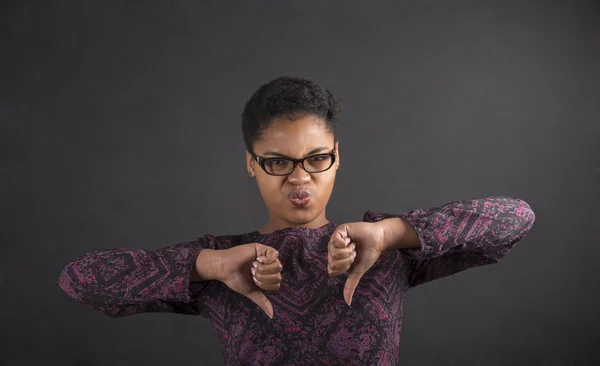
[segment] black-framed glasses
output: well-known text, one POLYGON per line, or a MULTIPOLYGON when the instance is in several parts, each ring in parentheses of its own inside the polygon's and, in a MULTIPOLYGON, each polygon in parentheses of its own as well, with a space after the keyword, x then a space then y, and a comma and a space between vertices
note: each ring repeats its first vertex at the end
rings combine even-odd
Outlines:
POLYGON ((251 151, 248 152, 267 174, 277 176, 285 176, 291 174, 299 163, 305 171, 309 173, 319 173, 329 170, 335 162, 336 158, 335 150, 330 153, 324 154, 316 154, 300 159, 283 158, 283 157, 266 158, 258 156, 251 151))

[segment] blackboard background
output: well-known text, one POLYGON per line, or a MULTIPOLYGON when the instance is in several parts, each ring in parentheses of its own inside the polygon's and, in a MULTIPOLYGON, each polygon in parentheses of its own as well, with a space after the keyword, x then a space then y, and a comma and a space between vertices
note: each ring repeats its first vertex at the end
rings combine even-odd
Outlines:
POLYGON ((201 236, 251 231, 265 224, 266 212, 253 181, 246 177, 240 122, 241 107, 258 86, 280 75, 310 77, 328 88, 344 101, 340 148, 343 161, 327 216, 336 222, 360 220, 365 209, 396 212, 484 195, 509 195, 527 200, 538 215, 535 227, 501 264, 472 270, 413 289, 406 300, 401 352, 402 365, 590 365, 600 360, 597 342, 600 302, 598 211, 600 200, 600 5, 598 1, 125 1, 4 1, 0 6, 0 363, 4 365, 222 365, 221 349, 209 323, 200 317, 148 314, 113 320, 75 303, 56 286, 61 267, 70 259, 86 251, 119 247, 152 249, 201 236))

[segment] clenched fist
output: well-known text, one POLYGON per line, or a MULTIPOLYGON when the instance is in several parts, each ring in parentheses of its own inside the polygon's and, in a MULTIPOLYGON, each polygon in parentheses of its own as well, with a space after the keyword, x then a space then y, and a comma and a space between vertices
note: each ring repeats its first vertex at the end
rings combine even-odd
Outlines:
POLYGON ((274 248, 258 243, 251 243, 233 247, 229 249, 216 251, 219 259, 219 266, 215 279, 221 281, 231 289, 245 296, 257 304, 269 317, 273 318, 273 308, 271 303, 261 290, 275 291, 280 289, 282 265, 278 258, 278 253, 274 248))
POLYGON ((347 304, 350 305, 355 290, 361 278, 373 265, 385 250, 385 232, 383 226, 376 223, 360 222, 355 222, 338 226, 334 232, 328 245, 328 272, 330 276, 336 276, 348 271, 348 276, 344 288, 344 298, 347 304))

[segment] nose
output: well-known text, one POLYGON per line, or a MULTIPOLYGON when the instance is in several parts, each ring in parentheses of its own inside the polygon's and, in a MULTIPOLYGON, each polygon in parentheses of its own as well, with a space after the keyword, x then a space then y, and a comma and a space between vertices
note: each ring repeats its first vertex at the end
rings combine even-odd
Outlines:
POLYGON ((290 183, 297 184, 304 184, 310 181, 311 177, 309 173, 305 171, 301 164, 297 164, 293 171, 288 176, 288 180, 290 183))

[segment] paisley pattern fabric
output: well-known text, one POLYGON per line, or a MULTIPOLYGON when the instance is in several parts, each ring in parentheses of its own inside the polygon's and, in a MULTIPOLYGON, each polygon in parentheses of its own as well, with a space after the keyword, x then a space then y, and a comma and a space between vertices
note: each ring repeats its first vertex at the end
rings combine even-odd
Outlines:
POLYGON ((203 316, 210 320, 220 340, 227 365, 396 365, 403 317, 403 298, 409 288, 471 268, 498 262, 532 227, 536 217, 528 204, 520 200, 504 197, 490 197, 464 201, 457 201, 435 208, 418 209, 399 215, 365 212, 364 221, 374 222, 393 217, 401 217, 415 229, 421 241, 421 248, 387 251, 362 278, 350 307, 343 300, 344 275, 330 279, 327 272, 327 244, 337 225, 331 222, 319 228, 287 228, 263 235, 256 231, 240 235, 215 236, 207 235, 199 239, 155 250, 114 249, 87 253, 73 260, 64 267, 59 279, 59 286, 74 299, 113 318, 147 312, 168 312, 203 316), (270 318, 251 301, 217 281, 190 283, 189 278, 197 256, 202 249, 223 249, 252 242, 259 242, 277 249, 283 266, 281 290, 266 293, 274 307, 274 319, 270 318))

